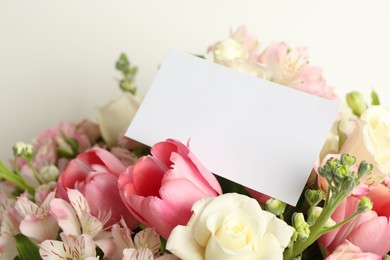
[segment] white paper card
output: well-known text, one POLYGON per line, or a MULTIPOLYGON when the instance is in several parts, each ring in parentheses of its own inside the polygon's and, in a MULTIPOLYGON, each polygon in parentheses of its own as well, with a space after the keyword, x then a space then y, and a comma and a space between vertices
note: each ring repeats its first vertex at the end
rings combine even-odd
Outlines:
POLYGON ((190 139, 190 148, 204 166, 214 173, 238 183, 283 201, 291 205, 296 205, 305 184, 339 109, 338 103, 244 74, 183 52, 171 51, 162 64, 155 79, 125 135, 149 146, 171 137, 185 143, 190 139))

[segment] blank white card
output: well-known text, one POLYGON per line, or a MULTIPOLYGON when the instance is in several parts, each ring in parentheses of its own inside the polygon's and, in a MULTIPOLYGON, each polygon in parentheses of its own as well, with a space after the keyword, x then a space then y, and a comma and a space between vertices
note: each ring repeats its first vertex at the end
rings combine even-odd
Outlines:
POLYGON ((155 79, 125 135, 149 146, 172 137, 186 144, 190 138, 190 148, 204 166, 212 172, 233 181, 283 201, 291 205, 296 205, 305 184, 339 109, 338 103, 247 75, 189 54, 177 51, 171 51, 162 64, 155 79))

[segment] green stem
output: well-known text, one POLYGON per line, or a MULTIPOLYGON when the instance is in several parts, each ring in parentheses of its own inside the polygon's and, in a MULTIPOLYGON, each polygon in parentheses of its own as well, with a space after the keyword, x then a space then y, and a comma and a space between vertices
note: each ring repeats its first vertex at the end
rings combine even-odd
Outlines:
POLYGON ((27 161, 29 166, 32 171, 35 178, 39 183, 40 184, 42 184, 42 180, 41 180, 35 167, 33 164, 32 160, 30 159, 28 160, 27 161))
POLYGON ((284 259, 292 259, 297 256, 301 254, 304 250, 312 244, 322 235, 323 227, 339 204, 344 200, 347 195, 341 192, 338 196, 331 198, 329 203, 325 206, 324 206, 323 210, 314 225, 310 227, 310 234, 308 238, 304 241, 297 241, 294 246, 292 253, 286 252, 284 259))
POLYGON ((26 182, 20 175, 18 175, 11 171, 0 161, 0 178, 4 179, 11 182, 23 190, 27 190, 30 194, 34 194, 34 188, 32 187, 28 184, 26 182))
POLYGON ((331 231, 333 231, 333 230, 338 228, 349 222, 353 219, 358 215, 360 214, 357 212, 356 212, 350 216, 342 221, 336 224, 335 225, 328 228, 324 229, 323 230, 320 235, 320 236, 331 231))

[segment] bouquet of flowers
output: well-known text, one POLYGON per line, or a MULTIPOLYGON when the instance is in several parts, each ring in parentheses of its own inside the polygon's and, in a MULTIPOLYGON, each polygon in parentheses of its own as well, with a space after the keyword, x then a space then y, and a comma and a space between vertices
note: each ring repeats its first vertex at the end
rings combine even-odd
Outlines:
MULTIPOLYGON (((344 106, 332 128, 296 207, 214 175, 191 152, 189 146, 173 139, 163 140, 150 148, 124 136, 124 132, 131 121, 141 101, 136 92, 135 78, 137 70, 123 53, 115 65, 124 77, 119 84, 124 93, 121 97, 99 109, 96 122, 87 119, 77 123, 64 122, 39 134, 31 144, 19 142, 13 147, 14 155, 10 165, 0 162, 0 259, 231 259, 378 259, 387 258, 390 248, 390 109, 380 104, 378 95, 373 91, 369 105, 358 91, 347 94, 344 106)), ((213 44, 208 50, 215 62, 258 77, 329 99, 341 100, 323 78, 321 69, 309 63, 307 49, 302 47, 293 48, 281 41, 262 48, 256 38, 248 34, 245 27, 240 27, 225 40, 213 44)))

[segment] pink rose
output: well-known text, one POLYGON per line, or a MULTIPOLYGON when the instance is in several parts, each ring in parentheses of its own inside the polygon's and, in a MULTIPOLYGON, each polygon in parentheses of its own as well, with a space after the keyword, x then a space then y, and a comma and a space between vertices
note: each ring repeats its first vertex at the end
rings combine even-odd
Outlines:
POLYGON ((100 220, 105 217, 111 212, 111 216, 105 226, 110 226, 118 222, 122 216, 130 228, 134 228, 137 224, 134 218, 127 210, 120 197, 118 186, 118 177, 125 170, 125 166, 113 155, 109 152, 100 148, 94 148, 77 156, 75 159, 70 161, 65 171, 60 174, 59 180, 57 186, 57 193, 61 198, 68 200, 67 189, 76 189, 82 193, 90 205, 92 215, 98 217, 100 220))
MULTIPOLYGON (((365 252, 370 252, 382 256, 386 254, 390 249, 390 221, 389 217, 378 216, 373 210, 365 213, 360 214, 351 221, 341 227, 322 236, 318 240, 321 245, 325 248, 327 252, 331 252, 335 250, 335 248, 343 243, 347 240, 365 252)), ((332 215, 331 218, 337 223, 345 219, 354 213, 360 200, 354 196, 350 196, 341 203, 332 215)))
POLYGON ((135 165, 128 167, 124 173, 119 177, 119 188, 122 199, 131 213, 142 223, 150 227, 155 227, 157 232, 166 239, 176 225, 186 225, 192 214, 191 209, 194 202, 202 198, 221 195, 222 191, 218 182, 211 172, 201 165, 197 159, 189 150, 186 146, 179 142, 174 140, 168 139, 167 141, 158 143, 153 146, 151 150, 152 156, 147 156, 141 157, 135 165))
POLYGON ((345 241, 345 242, 338 246, 332 253, 332 254, 327 257, 326 260, 348 260, 353 259, 380 260, 383 258, 380 256, 375 254, 369 253, 365 253, 358 247, 357 247, 350 242, 349 241, 345 241))

